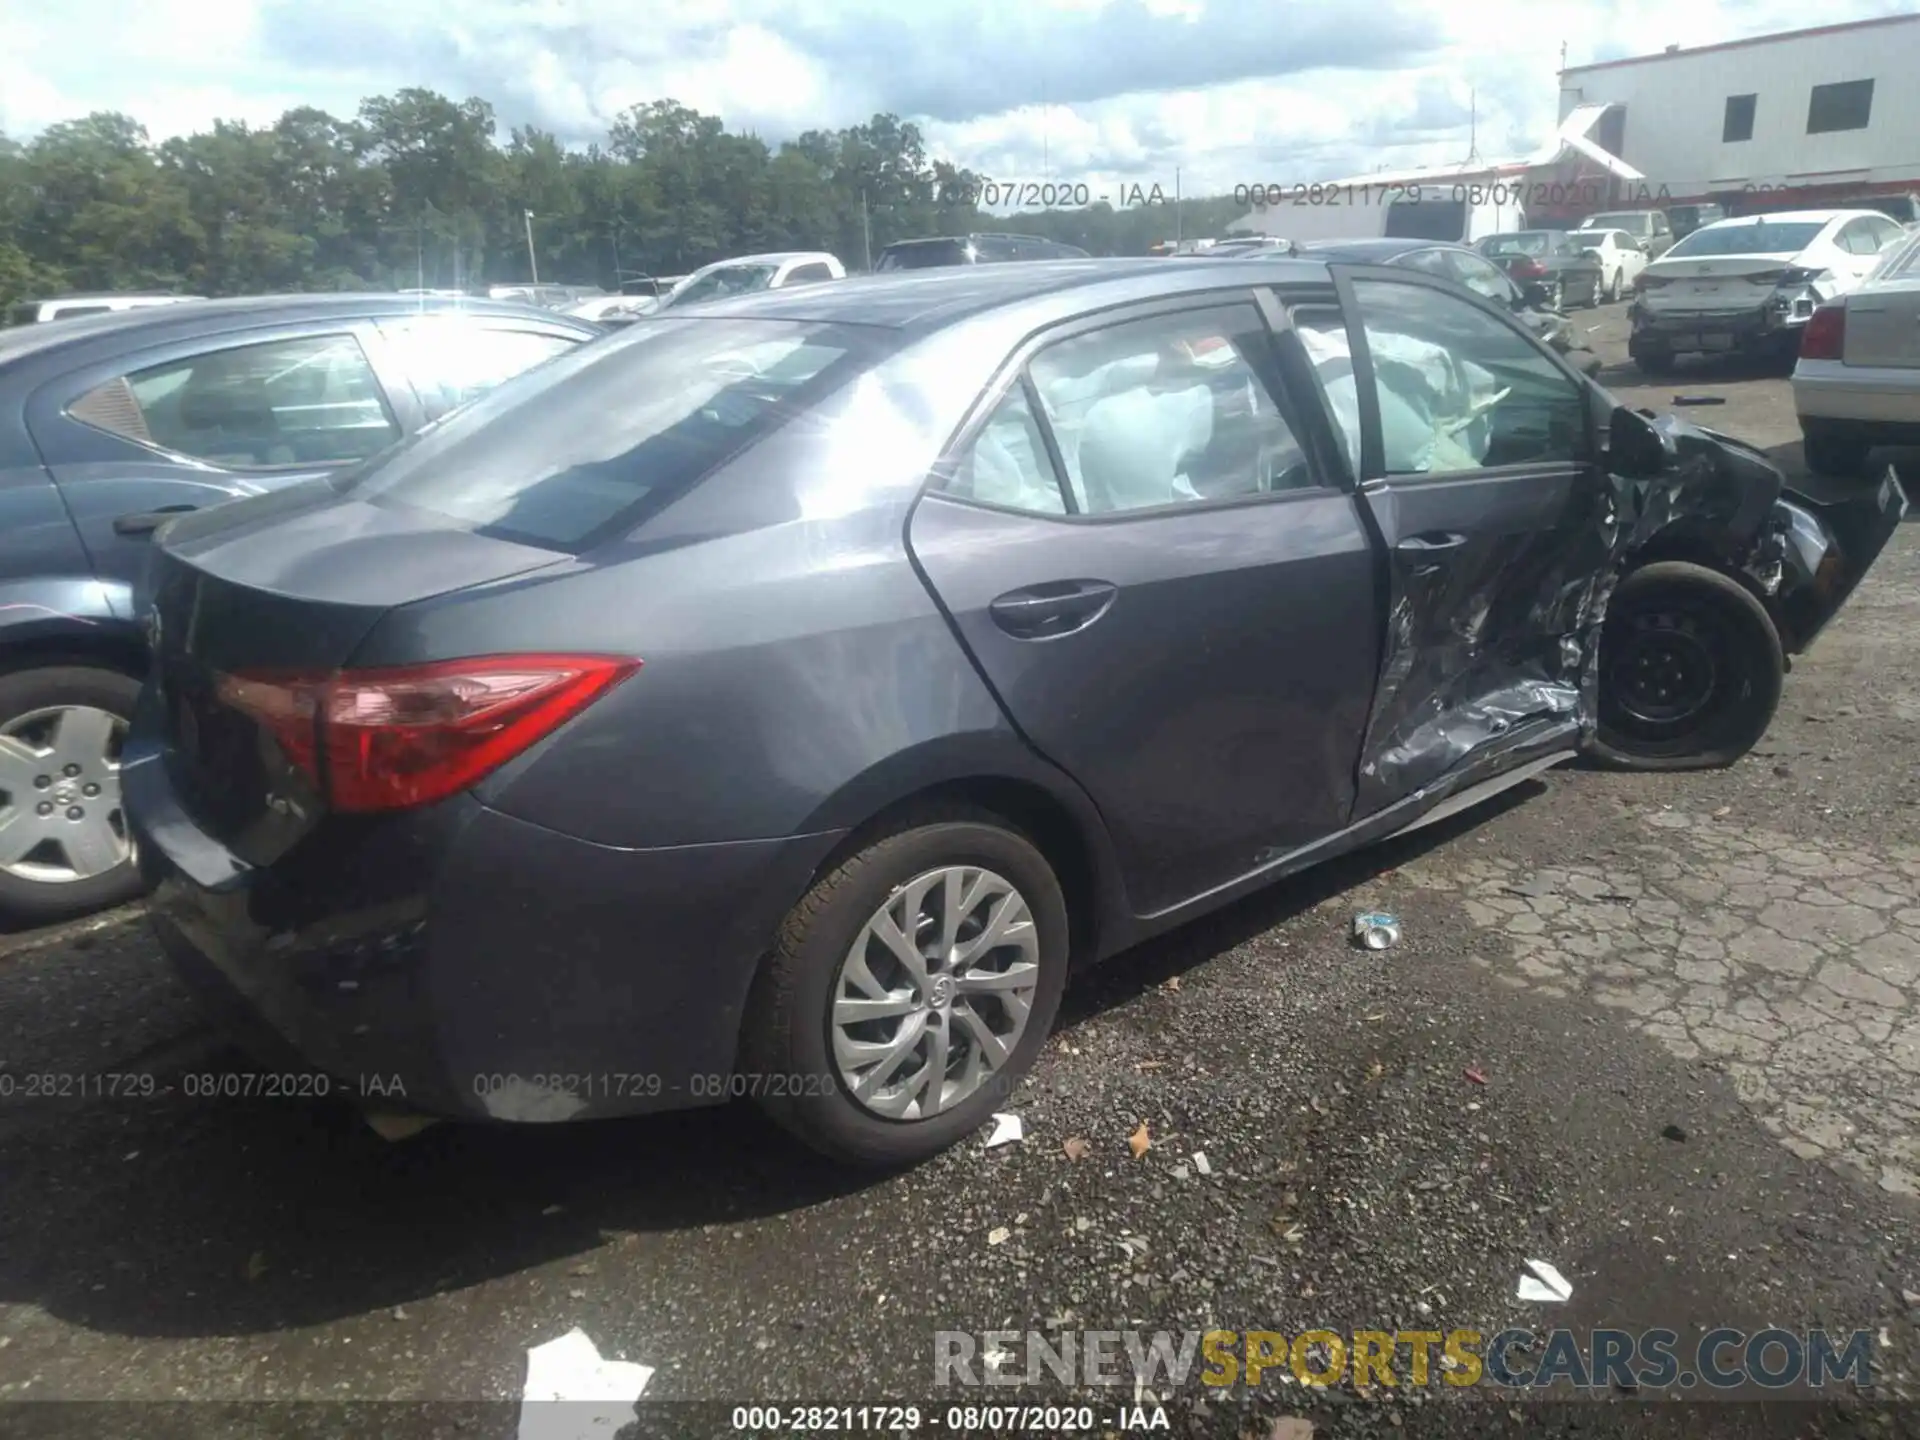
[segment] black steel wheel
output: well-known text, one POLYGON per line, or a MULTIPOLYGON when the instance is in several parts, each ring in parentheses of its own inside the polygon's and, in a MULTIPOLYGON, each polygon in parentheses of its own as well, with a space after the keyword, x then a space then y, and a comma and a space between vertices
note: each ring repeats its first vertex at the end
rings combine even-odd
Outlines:
POLYGON ((1601 639, 1598 731, 1592 749, 1596 757, 1625 769, 1680 770, 1723 767, 1742 757, 1764 734, 1780 701, 1785 658, 1777 630, 1761 602, 1733 577, 1691 562, 1655 562, 1629 574, 1615 590, 1601 639))

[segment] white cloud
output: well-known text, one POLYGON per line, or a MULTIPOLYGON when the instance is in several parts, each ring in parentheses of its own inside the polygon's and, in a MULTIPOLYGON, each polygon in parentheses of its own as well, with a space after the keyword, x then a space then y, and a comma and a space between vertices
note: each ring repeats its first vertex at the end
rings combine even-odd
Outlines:
MULTIPOLYGON (((1471 138, 1485 158, 1526 153, 1553 129, 1562 42, 1571 64, 1796 28, 1813 18, 1800 0, 1372 0, 1362 18, 1343 0, 749 0, 467 0, 455 8, 416 0, 68 0, 0 0, 0 128, 17 135, 102 107, 129 111, 159 137, 230 118, 261 122, 298 103, 350 114, 363 96, 415 85, 493 100, 504 124, 537 123, 574 142, 597 137, 625 105, 671 97, 773 141, 888 110, 919 121, 933 150, 997 178, 1087 182, 1096 193, 1135 183, 1214 194, 1240 183, 1294 183, 1465 158, 1471 138)), ((1898 0, 1832 0, 1817 18, 1825 23, 1910 9, 1898 0)))

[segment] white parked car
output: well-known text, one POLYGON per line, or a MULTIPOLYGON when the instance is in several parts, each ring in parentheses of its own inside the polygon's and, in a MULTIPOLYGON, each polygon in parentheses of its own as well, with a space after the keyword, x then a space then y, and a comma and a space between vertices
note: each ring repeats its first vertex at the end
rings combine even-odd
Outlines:
POLYGON ((1617 302, 1625 292, 1635 286, 1649 262, 1648 254, 1634 235, 1622 229, 1582 229, 1571 232, 1569 237, 1579 248, 1592 251, 1602 266, 1601 290, 1604 302, 1617 302))
POLYGON ((29 324, 119 312, 139 308, 180 303, 205 298, 200 296, 165 293, 78 293, 17 303, 8 311, 8 323, 12 325, 29 324))
POLYGON ((1667 372, 1677 353, 1756 353, 1788 359, 1797 354, 1800 334, 1817 306, 1857 288, 1887 247, 1905 234, 1901 226, 1885 214, 1864 210, 1813 210, 1765 214, 1718 221, 1693 232, 1645 269, 1631 314, 1630 356, 1649 375, 1667 372))
POLYGON ((779 252, 728 259, 698 269, 659 303, 662 309, 759 291, 845 278, 846 270, 838 258, 826 252, 779 252))
POLYGON ((1876 445, 1920 445, 1920 232, 1909 227, 1866 280, 1845 296, 1817 307, 1804 331, 1792 382, 1807 468, 1822 475, 1858 475, 1864 471, 1869 450, 1876 445))

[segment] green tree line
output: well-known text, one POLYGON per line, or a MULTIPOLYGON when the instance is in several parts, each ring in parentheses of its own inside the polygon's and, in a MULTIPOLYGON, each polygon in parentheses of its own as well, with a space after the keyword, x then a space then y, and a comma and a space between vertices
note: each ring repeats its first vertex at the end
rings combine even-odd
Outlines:
POLYGON ((155 144, 135 119, 107 111, 52 126, 23 144, 0 135, 0 303, 67 290, 173 289, 208 295, 526 283, 531 277, 526 212, 541 281, 615 288, 628 276, 676 275, 729 255, 784 249, 829 249, 855 270, 894 239, 991 229, 1041 234, 1105 255, 1142 254, 1163 238, 1220 234, 1240 210, 1228 198, 1186 200, 1178 208, 1148 185, 1145 202, 995 216, 979 208, 981 176, 930 154, 918 127, 886 113, 846 129, 809 131, 776 147, 669 99, 636 106, 618 116, 602 141, 577 149, 534 127, 512 127, 502 140, 491 104, 416 88, 364 100, 352 119, 298 107, 264 128, 220 120, 209 130, 155 144))

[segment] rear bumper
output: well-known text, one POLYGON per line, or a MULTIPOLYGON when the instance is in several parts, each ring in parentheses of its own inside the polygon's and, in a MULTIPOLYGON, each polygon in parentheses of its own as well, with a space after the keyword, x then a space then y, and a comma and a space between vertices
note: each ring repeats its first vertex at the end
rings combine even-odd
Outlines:
POLYGON ((1699 348, 1710 342, 1710 337, 1724 337, 1733 349, 1788 341, 1805 325, 1807 316, 1780 310, 1769 300, 1736 309, 1708 310, 1673 310, 1651 307, 1644 297, 1636 301, 1630 311, 1633 341, 1683 351, 1699 348))
POLYGON ((1905 430, 1908 438, 1898 438, 1890 432, 1882 443, 1914 443, 1914 437, 1920 437, 1920 368, 1848 366, 1834 361, 1802 361, 1796 368, 1792 383, 1796 410, 1801 418, 1841 420, 1905 430))
POLYGON ((183 813, 159 759, 135 753, 123 771, 126 807, 154 893, 150 906, 157 935, 182 976, 267 1064, 298 1063, 333 1077, 332 1093, 376 1097, 380 1106, 453 1117, 526 1121, 581 1119, 691 1106, 726 1099, 742 1014, 756 967, 780 921, 838 835, 632 851, 591 844, 497 813, 466 797, 352 832, 333 820, 271 869, 244 870, 183 813))

